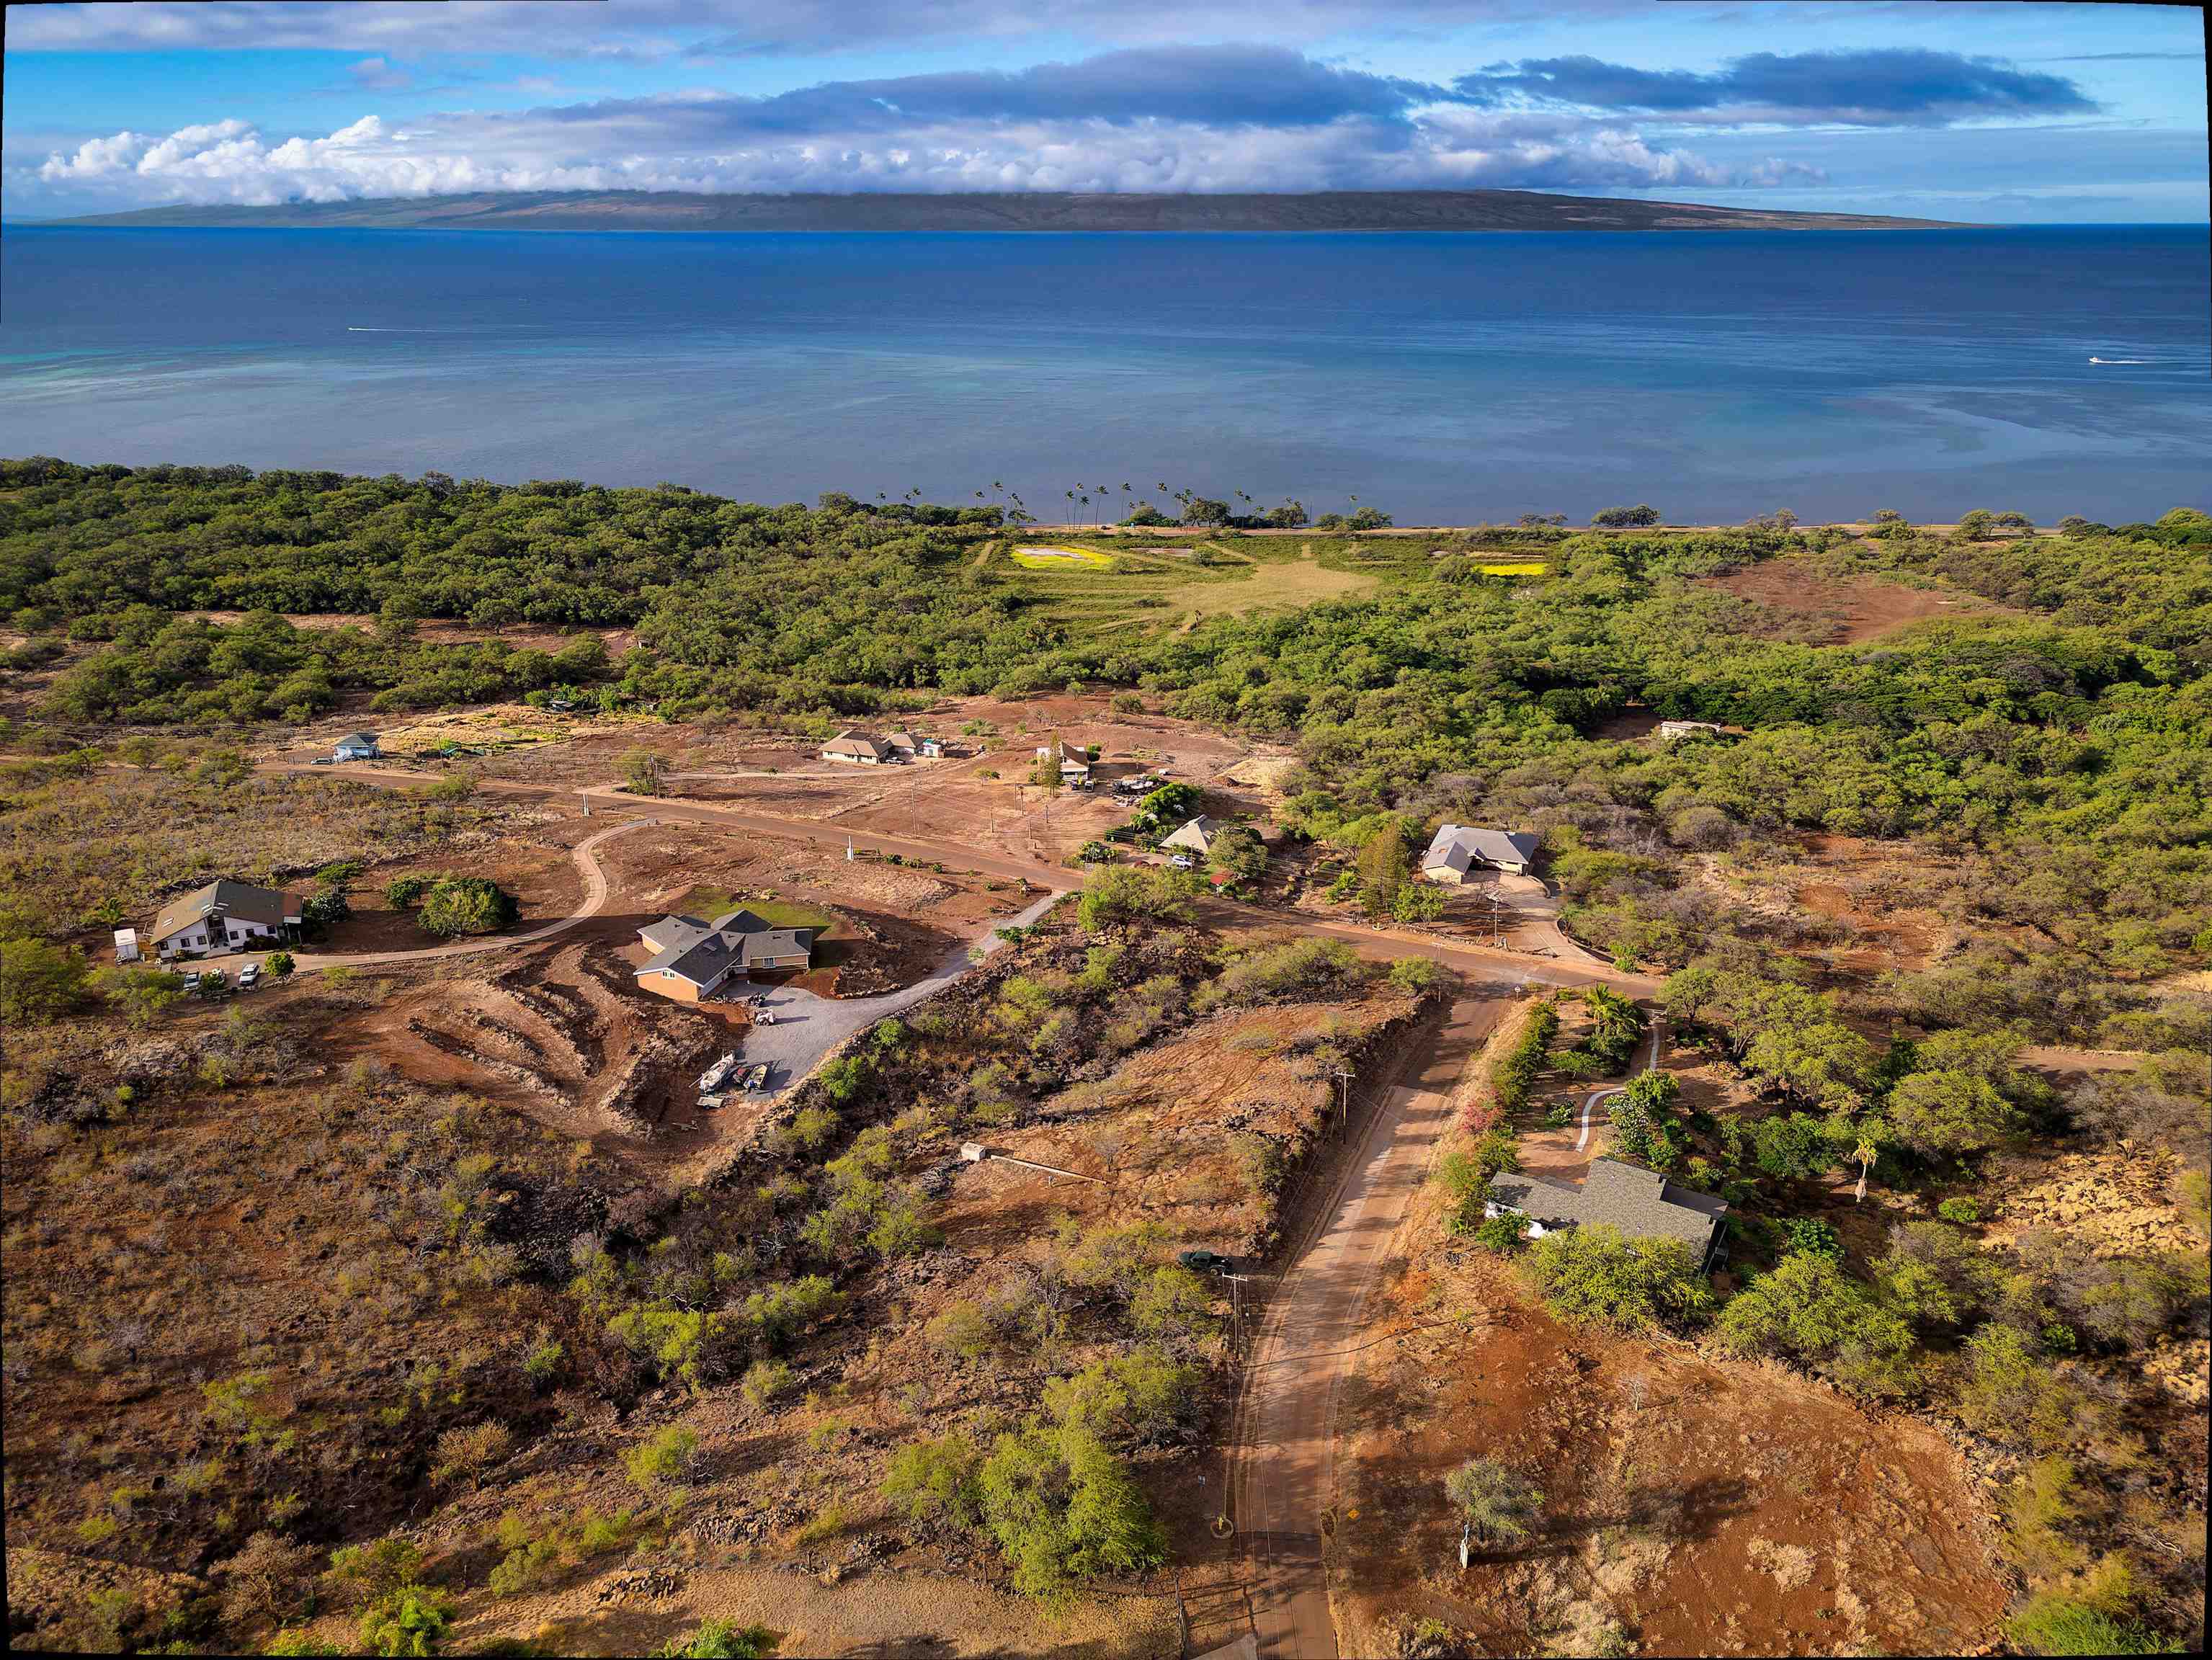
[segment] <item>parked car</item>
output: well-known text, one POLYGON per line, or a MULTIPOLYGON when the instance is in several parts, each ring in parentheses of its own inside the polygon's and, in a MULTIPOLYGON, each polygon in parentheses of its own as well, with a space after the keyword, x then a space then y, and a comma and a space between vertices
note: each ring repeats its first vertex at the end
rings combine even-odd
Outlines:
POLYGON ((1226 1274, 1234 1270, 1236 1264, 1234 1259, 1209 1250, 1194 1249, 1179 1251, 1177 1260, 1181 1266, 1198 1273, 1226 1274))
POLYGON ((251 989, 258 984, 262 977, 262 966, 258 963, 246 964, 240 972, 238 985, 240 990, 251 989))
POLYGON ((1180 870, 1188 870, 1194 867, 1194 861, 1189 854, 1179 853, 1171 856, 1169 861, 1172 867, 1180 870))
POLYGON ((336 763, 335 757, 330 756, 319 756, 313 758, 311 764, 319 765, 331 765, 336 763))
POLYGON ((204 976, 198 971, 191 971, 185 974, 182 980, 182 990, 188 994, 195 994, 198 991, 204 976))

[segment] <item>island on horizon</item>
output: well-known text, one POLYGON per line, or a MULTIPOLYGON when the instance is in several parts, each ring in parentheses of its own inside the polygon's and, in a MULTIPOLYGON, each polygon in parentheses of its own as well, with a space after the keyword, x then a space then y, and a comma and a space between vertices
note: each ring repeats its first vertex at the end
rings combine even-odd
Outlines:
POLYGON ((617 191, 501 192, 265 205, 183 204, 40 222, 71 227, 805 232, 1206 233, 1926 229, 1972 228, 1949 222, 1879 216, 1744 209, 1504 190, 1279 193, 708 193, 617 191))

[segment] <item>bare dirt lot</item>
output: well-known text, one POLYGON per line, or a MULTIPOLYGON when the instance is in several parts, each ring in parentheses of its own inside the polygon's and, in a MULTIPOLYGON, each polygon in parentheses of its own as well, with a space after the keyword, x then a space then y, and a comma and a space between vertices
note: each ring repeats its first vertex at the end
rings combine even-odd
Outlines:
POLYGON ((1881 1420, 1781 1368, 1711 1365, 1685 1349, 1565 1329, 1523 1300, 1504 1266, 1455 1251, 1437 1264, 1424 1237, 1380 1307, 1374 1331, 1395 1339, 1368 1351, 1345 1403, 1347 1448, 1334 1573, 1346 1653, 1391 1652, 1386 1629, 1431 1618, 1467 1634, 1480 1651, 1599 1651, 1617 1631, 1638 1651, 1664 1654, 1974 1651, 1992 1640, 2006 1596, 1954 1452, 1933 1432, 1904 1420, 1881 1420), (1477 1454, 1526 1471, 1544 1492, 1543 1518, 1524 1545, 1457 1565, 1458 1531, 1442 1488, 1448 1470, 1477 1454))
POLYGON ((1809 644, 1858 643, 1929 618, 2002 614, 2002 608, 1976 596, 1943 589, 1920 589, 1863 578, 1842 581, 1823 575, 1802 557, 1787 556, 1759 562, 1711 581, 1714 585, 1769 609, 1809 644))

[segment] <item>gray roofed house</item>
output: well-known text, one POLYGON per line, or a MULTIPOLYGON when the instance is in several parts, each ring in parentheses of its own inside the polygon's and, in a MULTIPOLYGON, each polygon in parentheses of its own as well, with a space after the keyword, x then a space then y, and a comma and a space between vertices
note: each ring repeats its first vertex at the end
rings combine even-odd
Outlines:
POLYGON ((1160 847, 1183 849, 1202 856, 1208 854, 1213 841, 1223 827, 1222 824, 1201 813, 1188 821, 1160 842, 1160 847))
POLYGON ((333 751, 334 758, 338 761, 380 757, 380 751, 378 735, 373 733, 360 732, 345 735, 337 739, 333 751))
POLYGON ((1462 884, 1474 868, 1493 868, 1517 873, 1526 873, 1534 864, 1540 842, 1534 834, 1446 824, 1442 826, 1422 856, 1421 874, 1432 882, 1462 884))
POLYGON ((1485 1194, 1485 1216, 1513 1213, 1528 1218, 1534 1237, 1572 1225, 1611 1225, 1626 1237, 1676 1238, 1689 1245, 1702 1273, 1711 1273, 1725 1261, 1725 1201, 1677 1184, 1659 1173, 1611 1158, 1595 1158, 1583 1185, 1576 1186, 1539 1177, 1510 1174, 1494 1177, 1485 1194))
POLYGON ((282 939, 301 921, 301 913, 284 892, 225 879, 210 884, 171 902, 160 911, 150 932, 150 939, 162 958, 241 946, 258 939, 282 939))
POLYGON ((671 915, 639 930, 640 938, 655 954, 634 974, 646 988, 685 1001, 700 1001, 732 976, 810 968, 814 928, 775 927, 750 911, 737 909, 708 921, 692 916, 671 915))

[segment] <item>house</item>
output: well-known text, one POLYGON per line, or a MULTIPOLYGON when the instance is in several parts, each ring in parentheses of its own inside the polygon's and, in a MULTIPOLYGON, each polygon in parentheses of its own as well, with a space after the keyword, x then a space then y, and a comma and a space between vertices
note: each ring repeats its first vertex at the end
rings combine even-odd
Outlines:
POLYGON ((1206 857, 1215 839, 1223 827, 1222 823, 1201 814, 1188 821, 1162 840, 1159 845, 1163 849, 1173 848, 1186 851, 1200 857, 1206 857))
POLYGON ((220 879, 170 903, 158 914, 149 937, 161 959, 248 947, 257 941, 278 942, 295 936, 301 915, 288 895, 279 891, 227 879, 220 879))
POLYGON ((838 733, 820 751, 820 759, 863 765, 877 765, 897 762, 900 757, 898 751, 886 740, 867 733, 850 730, 838 733))
POLYGON ((925 737, 920 739, 920 752, 925 758, 940 758, 945 754, 945 745, 943 739, 933 737, 925 737))
POLYGON ((1442 826, 1422 856, 1421 873, 1429 881, 1455 885, 1465 882, 1476 868, 1489 868, 1525 874, 1533 865, 1539 848, 1539 838, 1532 834, 1447 824, 1442 826))
POLYGON ((886 733, 883 742, 902 760, 911 760, 916 756, 918 746, 917 740, 911 733, 901 729, 886 733))
POLYGON ((1686 737, 1721 737, 1726 734, 1726 729, 1718 723, 1685 720, 1662 720, 1656 729, 1662 742, 1670 743, 1686 737))
POLYGON ((338 739, 334 748, 333 759, 338 762, 380 758, 381 754, 377 733, 361 732, 345 735, 338 739))
POLYGON ((1037 760, 1043 763, 1058 757, 1060 776, 1063 783, 1085 786, 1091 781, 1092 769, 1083 748, 1058 742, 1038 745, 1036 752, 1037 760))
POLYGON ((1683 1187, 1662 1175, 1611 1158, 1594 1159, 1585 1180, 1579 1187, 1534 1176, 1502 1175, 1493 1179, 1485 1194, 1485 1217, 1509 1214, 1526 1217, 1534 1237, 1565 1227, 1600 1225, 1616 1228, 1625 1237, 1672 1237, 1687 1243, 1702 1273, 1711 1273, 1726 1262, 1725 1201, 1683 1187))
POLYGON ((788 970, 809 969, 815 929, 775 927, 750 911, 737 909, 707 922, 693 916, 672 915, 639 930, 639 937, 655 954, 634 973, 642 988, 683 1001, 697 1002, 710 996, 730 978, 788 970))

